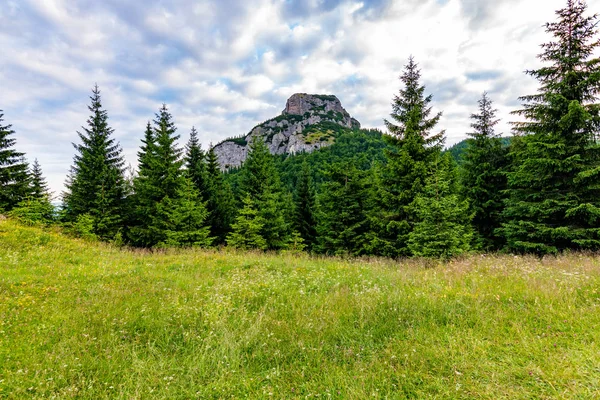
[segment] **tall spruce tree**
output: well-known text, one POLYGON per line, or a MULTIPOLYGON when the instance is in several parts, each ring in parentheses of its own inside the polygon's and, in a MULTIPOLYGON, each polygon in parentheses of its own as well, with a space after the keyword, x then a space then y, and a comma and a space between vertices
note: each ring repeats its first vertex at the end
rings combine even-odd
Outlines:
POLYGON ((296 189, 294 195, 294 203, 293 226, 294 230, 298 233, 303 240, 305 245, 311 250, 316 238, 316 221, 314 216, 315 208, 315 193, 312 184, 310 168, 305 158, 296 185, 296 189))
POLYGON ((273 158, 264 142, 259 138, 255 138, 250 145, 248 156, 242 167, 240 182, 240 192, 243 198, 249 195, 264 221, 260 234, 266 241, 268 249, 281 249, 287 246, 290 235, 290 225, 285 217, 286 201, 284 196, 283 189, 273 158))
POLYGON ((187 176, 192 181, 202 200, 207 201, 209 197, 208 189, 208 181, 206 160, 206 156, 201 147, 195 127, 192 127, 189 140, 186 146, 185 161, 185 166, 187 170, 187 176))
POLYGON ((458 198, 456 166, 450 154, 447 153, 439 156, 433 167, 432 173, 425 181, 424 191, 418 195, 413 206, 417 217, 417 221, 414 228, 409 235, 408 246, 413 256, 448 259, 463 254, 469 250, 473 232, 471 224, 472 215, 469 211, 469 205, 467 200, 458 198))
POLYGON ((553 40, 542 45, 543 52, 538 56, 545 66, 526 72, 540 82, 539 93, 522 97, 523 109, 514 112, 525 120, 514 124, 515 133, 520 136, 512 148, 513 170, 508 173, 509 197, 504 215, 507 220, 502 229, 507 241, 507 248, 512 252, 555 253, 568 249, 581 250, 600 250, 600 149, 597 136, 600 124, 600 105, 597 101, 600 90, 600 59, 594 55, 600 43, 597 38, 597 15, 586 16, 587 4, 582 0, 568 0, 566 7, 556 12, 558 21, 546 24, 546 32, 553 36, 553 40))
POLYGON ((480 112, 471 115, 473 132, 468 133, 467 146, 464 153, 461 171, 461 178, 464 197, 468 199, 471 213, 474 215, 473 224, 475 230, 474 243, 475 248, 487 251, 497 250, 503 247, 504 243, 503 237, 495 231, 501 226, 501 216, 504 206, 506 183, 507 151, 503 145, 500 136, 496 133, 494 127, 500 122, 496 117, 497 110, 493 108, 493 103, 485 92, 478 103, 480 112))
POLYGON ((102 106, 99 88, 96 84, 92 91, 91 103, 88 107, 91 114, 87 122, 87 127, 82 127, 83 132, 78 132, 81 144, 73 144, 76 150, 73 167, 66 183, 67 191, 63 194, 64 212, 64 219, 69 222, 75 222, 81 215, 89 215, 93 220, 92 234, 104 239, 112 239, 122 226, 124 215, 125 180, 124 175, 124 160, 120 146, 112 136, 114 131, 108 124, 108 115, 102 106))
POLYGON ((11 210, 20 202, 26 198, 29 194, 30 177, 28 171, 28 165, 25 160, 24 153, 18 152, 13 148, 16 143, 16 139, 9 137, 15 133, 12 129, 12 125, 3 125, 4 117, 2 110, 0 110, 0 212, 7 212, 11 210))
POLYGON ((326 180, 321 186, 318 198, 317 227, 318 236, 315 248, 317 252, 332 255, 349 255, 356 256, 365 254, 369 251, 367 245, 370 229, 368 215, 370 207, 370 190, 366 176, 366 172, 358 169, 354 163, 348 162, 340 162, 331 165, 326 172, 326 180))
POLYGON ((223 178, 223 172, 221 171, 219 163, 213 147, 211 146, 206 156, 207 162, 207 186, 208 198, 207 202, 208 216, 207 222, 211 229, 211 234, 215 239, 215 244, 221 244, 225 243, 226 238, 231 229, 236 213, 235 198, 231 186, 223 178))
POLYGON ((407 241, 417 219, 412 205, 417 196, 423 192, 426 179, 430 173, 431 167, 440 153, 444 140, 444 132, 432 133, 440 118, 441 112, 432 116, 432 95, 425 96, 425 88, 420 82, 421 74, 414 60, 411 56, 404 72, 400 78, 404 86, 394 98, 392 105, 391 121, 384 120, 390 134, 384 137, 390 149, 384 150, 387 162, 378 173, 377 196, 379 200, 378 211, 372 218, 373 225, 377 226, 372 246, 374 252, 386 256, 395 257, 411 255, 407 245, 407 241))
POLYGON ((152 247, 167 241, 167 232, 175 230, 175 226, 170 223, 170 214, 174 206, 173 202, 178 198, 180 191, 184 184, 184 178, 182 168, 183 162, 181 158, 182 150, 175 145, 179 137, 176 133, 176 128, 167 107, 164 103, 153 121, 153 128, 148 121, 138 156, 138 173, 134 180, 133 216, 134 220, 129 233, 129 239, 135 246, 152 247))

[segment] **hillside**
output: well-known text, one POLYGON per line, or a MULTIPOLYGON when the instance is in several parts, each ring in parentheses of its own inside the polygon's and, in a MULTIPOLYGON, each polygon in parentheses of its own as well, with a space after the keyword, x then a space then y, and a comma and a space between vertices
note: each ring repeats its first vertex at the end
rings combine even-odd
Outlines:
POLYGON ((598 375, 600 330, 600 263, 597 257, 575 255, 544 259, 501 256, 473 258, 425 267, 418 261, 404 262, 311 258, 303 255, 202 251, 134 252, 63 237, 58 231, 23 227, 8 221, 0 221, 0 398, 13 399, 27 398, 136 399, 169 398, 296 398, 318 397, 346 399, 383 398, 598 398, 600 394, 598 375))
POLYGON ((301 93, 292 95, 287 101, 286 106, 281 115, 263 122, 254 128, 246 135, 228 139, 218 144, 214 148, 222 168, 226 169, 239 167, 247 157, 249 143, 256 137, 261 138, 267 145, 272 154, 293 154, 312 151, 329 146, 341 135, 360 128, 360 123, 352 117, 342 106, 338 98, 332 95, 312 95, 301 93))

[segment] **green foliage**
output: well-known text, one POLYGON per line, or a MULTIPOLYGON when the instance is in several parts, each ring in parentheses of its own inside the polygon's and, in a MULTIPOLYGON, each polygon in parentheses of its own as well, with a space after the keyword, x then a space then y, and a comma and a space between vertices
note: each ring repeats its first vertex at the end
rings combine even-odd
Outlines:
POLYGON ((211 230, 211 236, 215 237, 216 244, 221 244, 225 243, 226 236, 230 231, 236 212, 234 195, 231 187, 228 182, 224 180, 214 149, 212 146, 207 154, 207 173, 208 191, 209 197, 207 201, 208 218, 207 222, 211 230))
POLYGON ((260 234, 265 240, 269 250, 281 249, 286 248, 290 233, 289 224, 285 216, 286 200, 277 170, 276 170, 273 157, 264 142, 259 138, 255 138, 250 147, 248 157, 243 165, 240 177, 239 188, 240 197, 244 198, 249 195, 259 211, 264 223, 260 234))
POLYGON ((242 135, 230 138, 229 138, 223 141, 224 142, 231 142, 240 146, 245 146, 248 144, 247 139, 247 135, 242 135))
POLYGON ((301 173, 297 180, 296 187, 294 194, 294 205, 293 222, 294 234, 300 235, 306 248, 311 249, 315 242, 316 236, 316 222, 314 214, 315 206, 315 195, 313 186, 311 180, 310 168, 305 158, 304 160, 301 173))
POLYGON ((541 83, 537 94, 522 97, 523 108, 515 113, 525 118, 524 122, 515 123, 515 130, 520 136, 511 151, 512 169, 508 174, 509 196, 504 216, 508 220, 501 229, 507 240, 507 247, 510 251, 542 254, 555 253, 566 250, 600 250, 600 149, 598 138, 598 128, 600 121, 600 106, 597 102, 600 78, 600 58, 595 57, 595 52, 600 45, 597 39, 597 16, 586 16, 585 1, 569 0, 566 8, 557 11, 558 21, 546 24, 546 31, 554 37, 554 41, 545 44, 539 57, 545 66, 527 72, 541 83))
POLYGON ((210 196, 206 162, 206 156, 201 147, 196 129, 193 127, 190 134, 190 138, 186 146, 185 165, 188 177, 193 183, 202 201, 207 201, 210 196))
POLYGON ((367 253, 367 245, 370 229, 368 215, 370 204, 370 194, 365 172, 360 170, 350 162, 331 165, 327 173, 328 180, 322 185, 318 199, 317 229, 318 235, 318 243, 315 247, 315 251, 331 255, 362 255, 367 253))
POLYGON ((11 210, 30 195, 29 182, 28 166, 24 158, 24 154, 17 151, 13 148, 16 143, 16 139, 9 137, 16 133, 11 129, 13 125, 2 125, 4 114, 0 109, 0 212, 11 210))
POLYGON ((82 144, 73 144, 76 150, 73 165, 66 184, 67 190, 63 196, 64 218, 66 222, 76 221, 80 215, 87 214, 92 218, 94 225, 92 230, 93 234, 103 239, 111 239, 121 229, 124 218, 125 181, 124 174, 124 160, 120 145, 112 138, 113 130, 108 124, 108 114, 102 107, 100 92, 97 84, 92 91, 91 102, 88 108, 91 114, 87 122, 87 127, 83 127, 83 132, 77 132, 82 144))
POLYGON ((134 245, 146 247, 185 246, 207 246, 212 242, 206 222, 207 214, 206 208, 192 182, 184 176, 182 155, 183 150, 177 147, 178 135, 171 115, 164 103, 154 121, 154 127, 151 131, 147 126, 142 148, 139 154, 140 170, 134 181, 134 195, 132 200, 134 211, 134 222, 129 232, 129 239, 134 245))
POLYGON ((10 216, 18 220, 22 223, 33 226, 40 225, 49 225, 55 221, 55 210, 48 197, 39 197, 41 198, 32 197, 21 202, 9 212, 9 216, 10 216))
POLYGON ((47 184, 46 180, 42 172, 41 167, 37 159, 35 159, 32 165, 30 175, 30 197, 37 199, 50 199, 50 191, 47 184))
POLYGON ((432 95, 424 96, 425 87, 420 84, 420 71, 411 56, 401 79, 404 85, 393 101, 392 121, 384 121, 391 134, 384 136, 390 148, 384 152, 388 162, 378 170, 377 178, 376 197, 379 205, 371 218, 376 231, 372 244, 374 251, 381 255, 393 257, 407 256, 411 253, 406 243, 417 219, 412 206, 414 201, 424 190, 425 180, 430 174, 432 166, 438 158, 444 139, 443 132, 431 134, 441 117, 441 113, 430 118, 432 95))
POLYGON ((79 214, 77 218, 72 225, 72 232, 78 237, 88 240, 95 240, 99 237, 94 233, 95 225, 94 217, 89 214, 79 214))
POLYGON ((169 197, 165 197, 157 206, 157 215, 165 216, 158 222, 163 224, 161 233, 164 234, 165 240, 156 246, 158 247, 207 247, 211 245, 213 240, 210 236, 210 227, 205 225, 208 213, 204 203, 199 200, 199 195, 193 182, 188 178, 185 183, 178 198, 173 201, 169 197))
POLYGON ((436 164, 432 175, 427 179, 423 192, 417 196, 412 206, 417 219, 414 229, 409 233, 408 247, 414 257, 429 257, 447 259, 461 255, 470 250, 470 242, 472 238, 472 229, 471 224, 472 214, 470 214, 468 201, 460 199, 456 190, 456 185, 452 182, 455 178, 453 161, 450 155, 446 153, 436 164))
POLYGON ((496 112, 486 92, 479 101, 479 113, 471 116, 474 121, 472 125, 474 132, 469 133, 470 138, 466 142, 461 169, 463 191, 464 197, 468 199, 470 206, 470 212, 474 215, 473 224, 476 234, 474 243, 476 248, 485 251, 499 250, 503 247, 504 241, 497 231, 501 224, 501 215, 503 211, 505 197, 504 192, 507 186, 505 173, 508 164, 506 147, 503 146, 502 140, 494 131, 494 127, 499 122, 496 118, 496 112))
POLYGON ((262 235, 266 222, 249 193, 243 200, 243 207, 239 212, 235 222, 232 226, 232 231, 227 238, 227 244, 232 247, 244 250, 253 249, 265 250, 269 245, 262 235))

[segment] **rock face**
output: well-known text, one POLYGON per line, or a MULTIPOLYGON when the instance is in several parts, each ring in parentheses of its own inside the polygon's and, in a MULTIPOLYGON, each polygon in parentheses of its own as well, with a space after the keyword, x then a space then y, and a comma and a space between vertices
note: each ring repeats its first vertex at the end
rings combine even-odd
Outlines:
POLYGON ((222 169, 226 169, 241 166, 248 154, 248 145, 257 137, 262 138, 269 148, 272 154, 293 154, 301 152, 311 152, 317 149, 331 145, 335 141, 335 137, 346 131, 360 128, 360 123, 349 115, 336 96, 323 95, 295 94, 289 98, 281 115, 257 126, 246 136, 226 140, 216 145, 214 149, 222 169))

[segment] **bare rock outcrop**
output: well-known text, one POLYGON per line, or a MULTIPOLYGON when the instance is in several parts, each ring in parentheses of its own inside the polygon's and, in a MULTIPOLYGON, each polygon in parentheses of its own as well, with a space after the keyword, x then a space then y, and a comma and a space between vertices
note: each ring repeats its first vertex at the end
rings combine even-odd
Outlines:
POLYGON ((346 131, 360 128, 360 123, 349 115, 336 96, 324 95, 295 94, 289 98, 281 115, 256 126, 247 136, 228 139, 216 145, 214 149, 222 169, 226 169, 241 166, 248 154, 248 145, 257 137, 262 138, 269 148, 272 154, 293 154, 301 152, 311 152, 317 149, 331 145, 339 135, 346 131))

